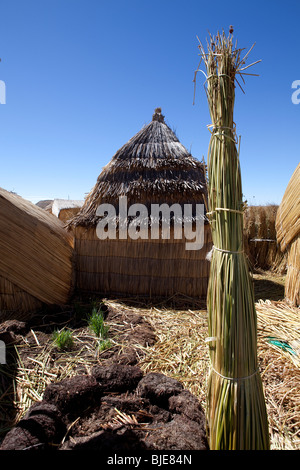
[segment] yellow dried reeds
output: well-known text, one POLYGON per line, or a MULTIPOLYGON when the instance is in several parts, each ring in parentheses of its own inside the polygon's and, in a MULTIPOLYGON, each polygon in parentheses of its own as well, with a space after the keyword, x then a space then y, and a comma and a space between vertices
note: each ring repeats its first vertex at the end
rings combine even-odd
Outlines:
POLYGON ((290 180, 285 192, 277 213, 276 222, 277 239, 280 244, 282 251, 286 250, 293 240, 300 232, 300 163, 299 163, 290 180))
MULTIPOLYGON (((153 327, 157 340, 151 347, 144 347, 139 344, 134 345, 140 358, 139 365, 145 373, 158 372, 177 379, 192 393, 198 398, 204 410, 206 409, 207 385, 210 364, 206 341, 208 336, 207 312, 200 303, 194 301, 195 305, 191 310, 182 302, 180 308, 173 309, 163 301, 150 306, 136 298, 126 299, 105 300, 106 305, 117 311, 122 311, 125 317, 134 313, 140 315, 153 327)), ((270 426, 271 450, 300 450, 300 383, 299 352, 296 356, 269 342, 268 338, 273 337, 288 342, 296 352, 297 337, 299 345, 299 310, 283 302, 259 301, 256 305, 258 325, 258 357, 263 371, 262 375, 270 426)), ((1 425, 8 428, 12 425, 9 414, 8 401, 17 412, 15 423, 27 412, 30 405, 42 397, 43 391, 49 383, 78 374, 78 368, 89 374, 95 364, 101 363, 101 354, 96 354, 96 338, 85 328, 72 331, 76 347, 75 351, 55 352, 55 362, 51 353, 52 344, 43 338, 43 334, 32 330, 33 340, 25 364, 20 357, 27 357, 21 349, 29 347, 25 342, 17 345, 18 359, 18 369, 6 367, 1 369, 2 376, 10 374, 9 383, 14 382, 15 386, 9 389, 0 387, 0 403, 1 425)), ((119 326, 113 318, 109 323, 112 343, 124 348, 129 345, 119 337, 119 326)))
POLYGON ((168 239, 152 239, 149 232, 149 239, 143 240, 139 239, 135 240, 129 238, 125 240, 115 239, 98 240, 95 228, 91 227, 88 230, 82 227, 76 227, 74 231, 75 241, 77 279, 77 287, 80 291, 95 292, 106 294, 139 295, 153 297, 169 296, 178 293, 190 296, 206 298, 210 264, 206 257, 207 253, 211 248, 211 231, 206 223, 204 230, 204 247, 199 250, 186 250, 186 239, 176 239, 172 237, 168 239))
MULTIPOLYGON (((72 289, 73 277, 72 265, 73 247, 73 237, 64 230, 63 224, 57 218, 40 208, 12 193, 0 189, 0 276, 8 281, 16 290, 16 298, 13 298, 11 290, 6 292, 1 290, 0 294, 10 294, 11 304, 6 305, 8 310, 12 310, 17 302, 22 301, 22 290, 24 293, 24 306, 29 300, 28 295, 40 302, 48 304, 62 304, 67 302, 72 289)), ((8 298, 2 297, 2 303, 7 302, 8 298)))
POLYGON ((15 312, 18 312, 18 319, 21 320, 21 314, 24 320, 30 312, 34 312, 42 307, 42 302, 14 284, 4 277, 0 275, 0 305, 1 319, 9 319, 10 317, 14 318, 15 312))
MULTIPOLYGON (((296 450, 300 448, 300 390, 299 311, 282 301, 260 301, 255 304, 257 313, 258 357, 262 373, 262 378, 269 421, 271 446, 271 450, 296 450), (269 340, 270 336, 289 343, 298 355, 291 354, 269 340)), ((153 326, 157 339, 153 346, 145 348, 137 346, 141 351, 140 366, 145 373, 154 372, 159 372, 176 379, 182 382, 185 388, 196 396, 205 410, 207 409, 207 389, 210 366, 210 361, 207 348, 208 328, 208 321, 207 312, 200 303, 191 309, 183 305, 178 309, 173 309, 164 302, 151 307, 143 304, 136 299, 126 300, 106 300, 107 304, 116 309, 121 309, 130 313, 135 312, 142 316, 153 326)))
POLYGON ((285 288, 285 293, 286 299, 292 303, 293 305, 300 306, 300 233, 293 241, 290 246, 288 250, 287 272, 285 288))
POLYGON ((244 216, 244 248, 246 253, 253 268, 256 269, 271 270, 279 274, 282 274, 286 272, 287 257, 281 250, 278 243, 277 244, 275 223, 278 206, 274 205, 266 205, 264 206, 249 206, 245 209, 244 216))
POLYGON ((253 287, 243 247, 243 206, 240 168, 233 116, 236 74, 242 76, 246 68, 245 63, 247 55, 242 58, 240 49, 234 48, 231 33, 227 38, 224 32, 214 37, 210 36, 206 53, 200 41, 199 46, 200 54, 206 69, 206 91, 211 119, 211 137, 208 154, 208 189, 212 234, 214 248, 212 258, 207 300, 211 369, 209 380, 207 415, 208 419, 210 448, 214 450, 248 450, 269 449, 268 423, 262 385, 257 359, 257 325, 253 287))
POLYGON ((300 331, 299 308, 290 305, 283 301, 272 301, 268 300, 256 302, 256 307, 258 322, 258 343, 259 359, 263 370, 262 374, 269 419, 272 449, 293 450, 300 448, 300 344, 299 335, 300 331))
POLYGON ((51 209, 52 214, 59 218, 62 222, 66 223, 77 214, 82 206, 83 202, 84 201, 77 200, 73 200, 55 199, 52 204, 51 209))
POLYGON ((300 305, 300 220, 300 165, 299 163, 292 176, 284 194, 283 198, 279 207, 276 219, 276 226, 277 238, 282 251, 287 253, 287 273, 285 291, 286 298, 294 305, 300 305))

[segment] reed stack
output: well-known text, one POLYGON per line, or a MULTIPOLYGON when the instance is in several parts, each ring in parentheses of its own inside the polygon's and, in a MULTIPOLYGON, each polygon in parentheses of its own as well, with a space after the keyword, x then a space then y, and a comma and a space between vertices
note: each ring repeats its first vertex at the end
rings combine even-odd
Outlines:
POLYGON ((200 56, 205 65, 206 82, 205 87, 212 124, 209 127, 211 134, 207 160, 209 213, 213 244, 213 249, 207 299, 208 306, 209 348, 211 367, 208 386, 207 412, 209 440, 211 450, 262 450, 269 449, 268 423, 264 395, 257 357, 257 319, 255 306, 253 285, 243 243, 243 217, 244 211, 239 154, 239 147, 234 120, 235 87, 237 82, 237 76, 244 80, 245 71, 253 64, 245 65, 249 52, 242 56, 242 50, 233 45, 233 37, 231 31, 227 37, 223 31, 214 37, 210 35, 207 44, 207 53, 199 40, 200 56))

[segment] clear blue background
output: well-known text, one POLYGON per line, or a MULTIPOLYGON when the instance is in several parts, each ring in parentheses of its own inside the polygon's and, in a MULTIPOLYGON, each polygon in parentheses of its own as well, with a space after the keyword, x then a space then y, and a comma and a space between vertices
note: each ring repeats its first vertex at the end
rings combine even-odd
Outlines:
POLYGON ((256 43, 249 57, 249 63, 262 59, 260 63, 249 70, 260 77, 246 77, 245 94, 237 87, 235 114, 237 132, 241 137, 241 162, 244 198, 251 204, 280 203, 288 182, 299 161, 299 138, 300 106, 292 103, 292 82, 300 79, 300 0, 273 1, 269 0, 251 1, 140 0, 114 1, 89 0, 7 0, 0 2, 0 79, 6 83, 6 104, 0 106, 0 186, 35 202, 41 199, 63 198, 82 199, 90 191, 102 169, 122 145, 151 120, 154 108, 160 106, 168 124, 177 134, 182 143, 199 159, 206 158, 210 134, 207 127, 210 122, 203 85, 204 77, 198 73, 195 106, 193 102, 194 89, 193 78, 199 62, 197 35, 204 44, 209 31, 214 34, 223 28, 227 34, 230 23, 234 26, 234 38, 238 40, 238 46, 247 50, 256 43))

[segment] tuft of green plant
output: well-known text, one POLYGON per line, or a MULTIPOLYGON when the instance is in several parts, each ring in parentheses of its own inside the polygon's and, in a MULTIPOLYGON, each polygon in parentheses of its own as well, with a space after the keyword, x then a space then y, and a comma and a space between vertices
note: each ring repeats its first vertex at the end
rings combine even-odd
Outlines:
POLYGON ((88 319, 88 323, 89 327, 94 333, 97 337, 102 339, 103 340, 107 339, 109 330, 109 326, 105 324, 104 320, 104 316, 100 308, 93 307, 92 314, 91 314, 88 319))
POLYGON ((98 344, 98 347, 99 351, 103 351, 110 348, 112 345, 111 341, 109 340, 111 339, 103 339, 105 340, 100 340, 98 344))
POLYGON ((56 346, 59 350, 64 350, 71 349, 74 343, 73 335, 72 331, 65 329, 61 329, 63 330, 55 330, 52 335, 52 338, 56 346))

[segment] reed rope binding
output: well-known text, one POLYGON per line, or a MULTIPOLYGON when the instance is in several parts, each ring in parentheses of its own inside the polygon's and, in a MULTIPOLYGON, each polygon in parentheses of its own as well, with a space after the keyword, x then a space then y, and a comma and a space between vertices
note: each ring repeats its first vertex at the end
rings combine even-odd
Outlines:
POLYGON ((222 378, 226 380, 237 382, 247 380, 251 378, 257 374, 259 373, 259 369, 257 369, 251 374, 247 376, 243 377, 228 377, 223 375, 214 368, 211 365, 211 370, 222 378))
POLYGON ((213 211, 207 212, 206 215, 210 215, 215 213, 217 211, 225 211, 241 214, 243 215, 244 213, 245 212, 241 210, 237 210, 229 208, 222 208, 216 207, 213 211))
POLYGON ((215 249, 221 252, 228 254, 243 254, 244 252, 244 250, 238 251, 232 251, 219 248, 220 247, 213 246, 213 249, 215 249))

